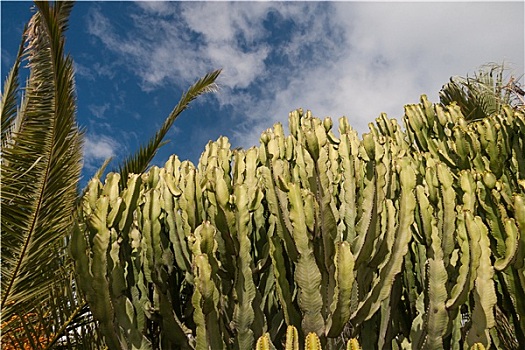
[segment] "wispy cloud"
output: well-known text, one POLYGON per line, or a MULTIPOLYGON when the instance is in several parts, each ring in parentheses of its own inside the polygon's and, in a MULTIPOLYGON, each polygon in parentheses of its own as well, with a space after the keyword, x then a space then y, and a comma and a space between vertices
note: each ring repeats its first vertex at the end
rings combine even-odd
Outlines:
POLYGON ((13 57, 12 53, 9 52, 3 48, 2 48, 0 52, 1 52, 1 58, 0 58, 2 62, 1 63, 7 66, 12 66, 14 63, 15 58, 13 57))
POLYGON ((76 75, 88 80, 91 81, 95 80, 95 75, 93 71, 88 67, 76 61, 74 63, 74 68, 76 75))
POLYGON ((105 103, 101 105, 96 105, 94 104, 88 105, 88 108, 92 114, 94 116, 99 119, 105 119, 105 115, 106 111, 108 111, 110 107, 110 105, 109 103, 105 103))
POLYGON ((112 138, 106 135, 89 134, 85 136, 84 145, 84 165, 88 171, 95 171, 107 158, 114 157, 117 153, 118 142, 112 138))
POLYGON ((523 72, 524 50, 524 3, 372 3, 340 2, 333 3, 289 2, 142 2, 130 14, 135 28, 123 33, 118 31, 95 6, 89 13, 90 33, 99 38, 105 47, 119 54, 141 79, 143 90, 151 90, 166 84, 187 84, 211 69, 224 68, 219 82, 223 88, 216 97, 221 107, 230 108, 238 126, 231 136, 245 147, 257 143, 261 131, 278 121, 286 123, 288 111, 300 107, 311 109, 318 116, 348 116, 359 133, 367 130, 367 124, 384 111, 395 118, 402 115, 404 103, 417 102, 420 94, 426 93, 436 102, 438 91, 451 75, 471 73, 480 65, 490 61, 513 63, 517 72, 523 72))

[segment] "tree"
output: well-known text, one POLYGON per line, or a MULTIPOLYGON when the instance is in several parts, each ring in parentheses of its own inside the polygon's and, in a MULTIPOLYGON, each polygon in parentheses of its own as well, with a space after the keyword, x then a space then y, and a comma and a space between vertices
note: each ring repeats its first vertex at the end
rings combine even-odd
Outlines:
MULTIPOLYGON (((68 245, 80 194, 77 189, 82 165, 83 132, 77 126, 73 60, 65 52, 65 33, 73 6, 71 1, 57 1, 52 5, 47 2, 35 1, 37 10, 26 27, 15 63, 5 82, 0 105, 2 132, 1 178, 2 186, 0 201, 2 206, 1 219, 2 230, 1 265, 2 280, 1 284, 2 348, 49 348, 58 342, 67 347, 98 347, 102 341, 97 333, 87 304, 77 285, 72 262, 68 254, 68 245), (28 60, 29 74, 24 93, 19 102, 20 88, 18 79, 20 64, 22 60, 28 60)), ((177 117, 200 95, 215 90, 215 81, 221 72, 217 69, 201 78, 184 93, 179 102, 155 136, 135 154, 126 159, 118 168, 125 179, 128 172, 139 173, 144 171, 160 147, 167 132, 177 117)))
POLYGON ((445 84, 439 94, 441 103, 446 106, 454 102, 459 105, 466 120, 479 120, 496 113, 501 113, 503 105, 508 105, 518 109, 523 109, 525 104, 524 97, 525 93, 517 82, 515 77, 511 76, 505 83, 506 78, 503 73, 507 70, 503 64, 487 64, 480 69, 473 77, 452 77, 449 83, 445 84))

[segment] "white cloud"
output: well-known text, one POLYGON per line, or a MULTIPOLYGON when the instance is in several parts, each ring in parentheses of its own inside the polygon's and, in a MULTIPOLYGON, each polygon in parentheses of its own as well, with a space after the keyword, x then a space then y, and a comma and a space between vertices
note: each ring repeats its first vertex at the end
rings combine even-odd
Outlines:
POLYGON ((117 152, 118 143, 112 138, 108 136, 104 135, 87 134, 84 141, 84 161, 86 166, 88 170, 92 171, 97 169, 107 158, 114 157, 117 152))
POLYGON ((199 3, 188 3, 182 4, 181 14, 188 26, 194 31, 203 35, 207 43, 220 43, 237 45, 239 35, 250 44, 264 36, 264 29, 260 21, 253 21, 254 17, 258 19, 265 15, 272 6, 270 3, 254 3, 247 6, 239 6, 238 4, 225 2, 214 2, 206 3, 203 2, 199 3))
POLYGON ((154 0, 152 1, 140 1, 136 3, 137 5, 141 7, 145 10, 152 13, 157 14, 166 14, 170 12, 171 12, 171 8, 169 4, 163 1, 160 1, 154 0))
POLYGON ((110 104, 109 103, 105 103, 101 105, 96 105, 94 104, 88 105, 88 108, 93 115, 94 116, 99 119, 105 119, 105 115, 106 111, 110 108, 110 104))
POLYGON ((74 69, 75 73, 77 76, 81 76, 85 79, 92 81, 96 78, 95 77, 91 69, 86 66, 75 61, 74 64, 74 69))
POLYGON ((437 101, 438 91, 451 75, 463 75, 474 72, 478 66, 491 61, 512 63, 517 76, 524 72, 524 4, 496 2, 468 3, 383 3, 339 2, 330 3, 290 2, 143 2, 138 4, 137 10, 131 14, 136 28, 125 34, 116 32, 107 19, 95 8, 90 12, 91 33, 99 38, 105 46, 121 55, 141 78, 144 89, 150 90, 164 84, 180 84, 184 87, 211 69, 223 67, 223 73, 219 79, 222 89, 216 96, 221 105, 231 107, 240 124, 232 132, 238 143, 247 146, 257 143, 261 131, 279 121, 286 125, 288 112, 299 107, 310 109, 320 118, 330 114, 334 119, 347 115, 358 132, 367 132, 367 124, 385 111, 392 117, 401 117, 404 103, 417 103, 420 94, 427 93, 432 101, 437 101))
MULTIPOLYGON (((250 116, 259 122, 248 138, 251 144, 258 139, 262 127, 268 124, 262 115, 273 116, 275 121, 286 123, 286 111, 298 107, 310 108, 318 117, 331 116, 335 119, 343 115, 348 117, 352 126, 360 132, 366 132, 368 123, 373 121, 382 112, 387 112, 390 117, 401 118, 404 104, 418 102, 420 94, 427 94, 434 101, 438 102, 438 91, 451 75, 463 75, 474 72, 478 66, 491 61, 500 62, 505 59, 512 62, 518 76, 523 72, 524 49, 523 18, 523 4, 482 3, 478 4, 402 3, 356 3, 340 2, 331 5, 336 9, 331 12, 330 19, 343 34, 344 41, 334 43, 337 47, 326 46, 330 53, 322 64, 310 65, 296 72, 293 80, 283 89, 278 91, 271 103, 266 102, 266 108, 261 108, 250 116), (501 26, 491 26, 486 23, 501 23, 501 26)), ((289 44, 290 47, 299 47, 305 43, 314 42, 327 33, 321 25, 322 21, 317 20, 312 31, 300 36, 289 44)), ((314 47, 314 55, 321 53, 314 47)))

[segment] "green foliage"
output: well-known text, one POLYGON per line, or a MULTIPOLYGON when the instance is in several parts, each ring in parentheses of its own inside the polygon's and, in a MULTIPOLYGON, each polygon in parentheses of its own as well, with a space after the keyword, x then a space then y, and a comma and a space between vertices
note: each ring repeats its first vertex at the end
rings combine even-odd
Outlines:
POLYGON ((1 183, 2 269, 1 307, 2 311, 2 346, 16 348, 29 347, 36 349, 49 347, 58 341, 59 335, 76 328, 76 336, 95 346, 98 342, 89 323, 86 305, 75 289, 72 263, 64 243, 70 232, 73 221, 72 215, 77 197, 77 185, 81 171, 82 135, 76 123, 74 82, 72 60, 64 54, 64 42, 63 33, 67 27, 67 19, 72 8, 72 2, 61 2, 52 6, 43 2, 36 2, 37 11, 26 27, 17 58, 4 86, 1 103, 2 133, 1 183), (20 91, 18 80, 19 66, 23 59, 27 60, 30 71, 20 106, 17 97, 20 91))
MULTIPOLYGON (((438 345, 446 347, 457 347, 459 340, 471 346, 475 343, 481 343, 487 348, 492 344, 499 348, 512 349, 525 342, 523 319, 518 316, 524 312, 523 303, 518 300, 524 293, 523 274, 523 239, 525 227, 520 219, 523 208, 525 168, 524 118, 523 113, 507 106, 502 107, 502 113, 474 122, 466 122, 458 106, 453 104, 445 108, 439 105, 430 105, 423 95, 420 105, 407 107, 406 118, 408 136, 416 147, 412 155, 421 162, 420 175, 423 180, 417 189, 420 212, 414 237, 418 243, 413 245, 410 255, 412 266, 417 266, 423 256, 428 261, 435 260, 436 255, 443 265, 439 267, 443 282, 436 293, 431 283, 425 291, 420 281, 412 282, 417 291, 411 299, 417 306, 416 298, 440 297, 445 303, 447 314, 443 314, 439 328, 445 337, 440 341, 437 333, 438 345), (461 312, 469 315, 470 321, 463 325, 461 312), (510 317, 495 318, 496 314, 504 314, 510 317)), ((422 345, 431 340, 431 333, 424 330, 433 314, 427 312, 412 325, 412 334, 417 335, 418 343, 422 345)), ((431 273, 436 268, 431 264, 426 272, 427 285, 432 279, 431 273)), ((414 278, 405 273, 407 279, 414 278)))
POLYGON ((271 348, 271 342, 283 336, 288 326, 297 327, 296 338, 330 349, 343 347, 351 337, 359 339, 364 349, 380 347, 431 349, 472 347, 476 344, 511 349, 524 342, 523 306, 524 282, 525 118, 520 111, 502 106, 502 113, 468 124, 457 106, 431 105, 423 95, 420 104, 407 106, 405 116, 406 132, 383 114, 360 140, 345 118, 340 119, 338 136, 333 134, 331 119, 320 120, 300 110, 291 113, 288 137, 279 123, 262 134, 260 147, 232 151, 226 137, 208 144, 197 167, 172 155, 163 169, 154 167, 142 175, 130 175, 126 189, 119 192, 117 174, 109 175, 104 185, 97 179, 92 180, 83 201, 82 223, 73 238, 78 269, 86 285, 107 284, 104 295, 94 287, 86 292, 93 305, 93 315, 107 323, 108 336, 121 341, 121 347, 154 347, 156 342, 165 348, 271 348), (127 305, 125 323, 119 310, 110 308, 120 303, 127 305), (107 261, 97 260, 97 254, 103 254, 107 261), (135 344, 130 334, 138 334, 135 344))
POLYGON ((444 85, 442 89, 439 93, 441 103, 445 106, 455 103, 459 106, 463 115, 466 120, 481 120, 491 115, 501 113, 503 106, 509 105, 515 108, 523 110, 525 102, 524 99, 525 93, 516 82, 515 77, 511 76, 507 79, 505 75, 506 69, 504 65, 496 64, 487 64, 471 77, 452 77, 448 83, 444 85))
POLYGON ((2 132, 2 341, 6 346, 40 348, 53 346, 94 348, 102 344, 94 329, 91 314, 110 349, 274 348, 272 343, 286 335, 286 348, 355 348, 360 341, 364 348, 471 349, 491 348, 516 349, 525 341, 525 119, 521 106, 509 106, 510 95, 500 96, 502 92, 517 91, 515 85, 502 86, 501 74, 494 84, 492 72, 457 89, 444 87, 441 104, 433 105, 423 96, 420 104, 406 106, 403 129, 383 114, 362 138, 341 117, 338 137, 333 133, 331 119, 319 120, 300 110, 290 113, 290 135, 286 136, 280 123, 261 135, 261 146, 233 152, 226 137, 208 144, 197 167, 172 156, 163 168, 146 168, 176 117, 198 96, 211 90, 220 70, 206 75, 189 89, 151 142, 120 166, 121 174, 110 173, 102 185, 97 176, 90 182, 78 207, 76 187, 80 171, 82 134, 76 125, 72 61, 64 52, 63 34, 73 4, 36 2, 38 10, 27 27, 15 65, 7 79, 1 101, 2 132), (17 110, 18 70, 23 56, 29 60, 30 73, 26 93, 17 110), (70 240, 78 278, 73 275, 65 244, 70 240))
MULTIPOLYGON (((76 123, 76 103, 73 62, 65 52, 64 35, 73 3, 68 1, 51 3, 36 1, 36 11, 26 27, 15 63, 6 80, 0 102, 2 155, 1 160, 1 175, 2 277, 1 282, 2 348, 11 349, 29 348, 38 349, 55 347, 66 348, 100 348, 104 346, 84 296, 79 288, 119 288, 119 281, 104 281, 99 277, 94 286, 89 286, 81 279, 76 279, 72 260, 67 252, 72 230, 78 227, 74 224, 80 196, 77 189, 82 163, 82 134, 76 123), (29 75, 21 101, 17 101, 21 91, 18 80, 22 60, 28 61, 29 75)), ((214 71, 197 81, 182 97, 179 103, 150 143, 119 166, 124 174, 143 172, 160 146, 166 133, 176 119, 195 98, 214 89, 214 82, 221 71, 214 71)), ((122 229, 129 229, 134 208, 120 208, 108 218, 103 214, 104 203, 102 199, 96 218, 91 223, 97 227, 95 258, 101 268, 108 260, 105 254, 111 234, 105 227, 122 211, 129 220, 122 223, 122 229)), ((130 308, 126 303, 116 303, 109 306, 102 318, 117 309, 120 323, 127 320, 121 316, 130 308)), ((113 348, 120 347, 120 340, 106 336, 107 344, 113 348)), ((105 269, 100 268, 92 271, 97 277, 105 276, 105 269)), ((140 335, 130 334, 134 342, 140 335)), ((102 329, 108 322, 101 321, 102 329)), ((116 271, 125 267, 115 266, 116 271)))
POLYGON ((217 88, 215 82, 222 70, 216 70, 207 74, 192 85, 190 89, 185 92, 162 126, 146 145, 140 147, 136 153, 129 156, 119 167, 118 171, 121 175, 120 188, 122 189, 126 184, 126 180, 130 173, 141 173, 146 170, 153 159, 158 149, 164 144, 163 140, 176 119, 189 105, 191 102, 201 95, 211 92, 215 92, 217 88))

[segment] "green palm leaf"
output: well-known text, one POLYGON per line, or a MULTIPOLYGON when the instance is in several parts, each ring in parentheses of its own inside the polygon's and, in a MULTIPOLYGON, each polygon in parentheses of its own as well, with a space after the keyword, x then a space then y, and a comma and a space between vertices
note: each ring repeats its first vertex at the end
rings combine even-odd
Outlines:
MULTIPOLYGON (((54 347, 94 349, 103 346, 87 303, 77 285, 72 261, 68 253, 68 242, 73 225, 79 194, 77 190, 82 161, 82 134, 76 123, 76 101, 72 59, 64 54, 64 32, 67 28, 69 15, 73 6, 73 2, 56 2, 52 7, 46 2, 35 2, 37 10, 26 28, 16 61, 5 82, 0 107, 2 121, 1 200, 2 248, 1 283, 2 343, 17 348, 29 346, 35 349, 54 347), (20 91, 18 79, 20 62, 26 58, 30 72, 23 98, 17 110, 17 98, 20 91)), ((198 81, 185 93, 162 127, 145 147, 141 147, 137 153, 126 160, 120 168, 125 179, 130 172, 143 172, 156 153, 173 122, 197 96, 216 89, 215 81, 220 73, 219 69, 208 74, 198 81)), ((94 176, 100 176, 109 161, 94 176)))
POLYGON ((443 105, 448 105, 454 102, 459 105, 465 118, 470 121, 475 120, 479 120, 496 113, 500 113, 503 105, 509 105, 516 107, 523 104, 516 89, 516 85, 512 76, 508 83, 504 85, 504 73, 506 69, 503 65, 491 64, 483 67, 472 77, 452 77, 449 83, 445 84, 439 93, 440 101, 443 105))
POLYGON ((72 9, 72 2, 58 2, 52 7, 46 2, 36 2, 38 10, 32 18, 25 32, 26 46, 24 53, 30 69, 25 98, 21 109, 16 112, 16 98, 18 91, 18 58, 7 80, 2 100, 2 125, 13 131, 2 133, 2 143, 9 138, 2 150, 2 162, 1 177, 2 185, 1 200, 2 248, 1 283, 2 341, 15 339, 28 341, 33 348, 42 348, 48 340, 53 338, 64 323, 82 314, 77 308, 82 305, 72 288, 71 275, 67 268, 72 266, 67 256, 66 241, 72 226, 72 215, 77 195, 77 184, 80 176, 82 151, 82 134, 76 125, 76 99, 74 89, 72 60, 64 54, 64 42, 63 33, 67 27, 67 20, 72 9), (67 303, 68 307, 56 307, 58 303, 67 303), (19 335, 22 330, 25 336, 19 335))
POLYGON ((125 187, 129 174, 134 173, 143 173, 154 157, 159 148, 164 144, 162 141, 178 116, 188 107, 191 102, 199 96, 206 93, 215 91, 217 88, 215 82, 222 70, 214 70, 197 81, 184 93, 179 101, 162 126, 150 140, 146 146, 141 146, 137 152, 126 159, 119 167, 118 172, 121 174, 119 186, 121 190, 125 187))
MULTIPOLYGON (((17 123, 16 124, 17 108, 17 95, 19 91, 19 71, 20 63, 23 51, 23 44, 25 41, 25 36, 23 36, 15 62, 6 79, 4 85, 4 90, 1 95, 0 105, 1 125, 1 142, 2 148, 6 146, 6 144, 11 137, 13 129, 17 123)), ((27 28, 24 28, 24 34, 25 32, 27 28)))

